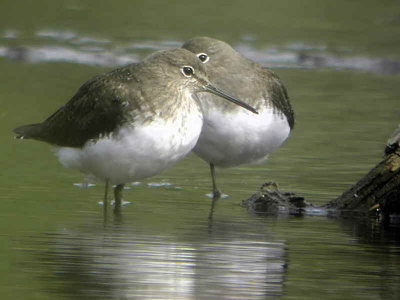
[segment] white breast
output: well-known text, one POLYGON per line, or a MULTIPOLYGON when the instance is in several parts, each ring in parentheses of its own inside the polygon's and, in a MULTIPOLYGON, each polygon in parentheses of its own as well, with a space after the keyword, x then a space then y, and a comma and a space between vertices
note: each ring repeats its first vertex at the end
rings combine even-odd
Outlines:
POLYGON ((123 128, 116 134, 112 137, 108 137, 102 138, 96 142, 87 142, 82 149, 63 147, 55 149, 55 152, 62 164, 67 167, 77 169, 85 173, 92 174, 101 179, 109 179, 111 183, 117 184, 131 181, 155 175, 167 168, 185 156, 195 145, 198 139, 203 123, 202 116, 198 109, 193 109, 189 114, 178 114, 173 120, 168 120, 158 119, 150 123, 143 125, 134 124, 136 125, 123 128))
POLYGON ((275 114, 272 108, 266 108, 257 115, 242 109, 226 113, 216 110, 210 109, 204 117, 204 123, 202 131, 194 152, 204 160, 217 166, 226 167, 247 163, 252 163, 261 161, 267 158, 267 156, 281 145, 287 138, 290 132, 290 128, 286 118, 283 114, 275 114))

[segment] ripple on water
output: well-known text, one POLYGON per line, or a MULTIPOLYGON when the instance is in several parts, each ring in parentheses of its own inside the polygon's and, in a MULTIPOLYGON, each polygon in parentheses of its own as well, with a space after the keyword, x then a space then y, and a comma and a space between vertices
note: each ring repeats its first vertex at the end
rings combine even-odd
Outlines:
POLYGON ((52 275, 43 269, 37 271, 43 275, 43 283, 53 282, 45 288, 58 294, 74 294, 82 297, 119 298, 141 297, 141 299, 191 299, 197 295, 207 299, 264 299, 265 295, 273 295, 278 296, 282 294, 285 263, 285 245, 278 242, 254 241, 247 239, 230 237, 212 238, 206 241, 194 240, 177 240, 169 236, 145 235, 129 232, 116 231, 103 233, 62 231, 48 234, 37 238, 37 248, 33 251, 41 267, 53 269, 52 275), (51 282, 46 280, 46 276, 52 276, 51 282))
MULTIPOLYGON (((77 33, 69 30, 59 30, 45 29, 35 32, 36 37, 45 43, 41 46, 22 45, 14 46, 0 46, 0 56, 35 63, 60 61, 81 64, 107 66, 117 66, 139 61, 143 54, 143 50, 147 52, 180 47, 183 41, 167 40, 138 40, 127 45, 116 43, 109 39, 102 37, 81 36, 77 33)), ((331 53, 342 52, 337 49, 329 49, 326 45, 312 44, 300 41, 293 42, 286 45, 269 45, 263 48, 256 47, 252 45, 256 40, 252 38, 241 38, 242 42, 232 45, 243 55, 261 64, 277 68, 338 68, 359 70, 372 73, 395 74, 400 73, 400 60, 375 57, 351 56, 340 56, 331 53)), ((2 34, 5 39, 16 39, 19 31, 8 29, 2 34)), ((347 49, 346 55, 352 52, 347 49)))

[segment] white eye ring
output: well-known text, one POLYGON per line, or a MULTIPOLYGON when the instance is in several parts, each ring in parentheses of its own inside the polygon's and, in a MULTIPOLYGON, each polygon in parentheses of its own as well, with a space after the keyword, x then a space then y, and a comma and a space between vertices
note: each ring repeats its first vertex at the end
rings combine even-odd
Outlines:
POLYGON ((207 63, 209 61, 210 57, 205 53, 200 53, 198 55, 197 53, 197 57, 201 60, 202 63, 207 63))
POLYGON ((194 68, 190 66, 183 66, 181 69, 181 71, 184 76, 189 78, 193 76, 195 72, 194 73, 194 68))

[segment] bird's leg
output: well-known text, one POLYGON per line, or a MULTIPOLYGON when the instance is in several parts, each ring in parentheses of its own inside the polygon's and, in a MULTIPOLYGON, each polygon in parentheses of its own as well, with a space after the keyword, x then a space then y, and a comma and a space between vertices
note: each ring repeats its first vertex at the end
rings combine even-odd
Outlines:
POLYGON ((120 210, 122 202, 122 192, 124 188, 124 184, 118 184, 114 189, 114 198, 115 202, 114 207, 114 212, 118 212, 120 210))
POLYGON ((215 208, 216 204, 219 199, 219 198, 214 197, 212 200, 209 214, 208 218, 210 222, 211 221, 212 221, 215 208))
POLYGON ((104 209, 106 209, 108 204, 108 193, 109 185, 109 181, 110 180, 106 179, 105 184, 105 191, 104 195, 103 204, 104 209))
POLYGON ((221 193, 217 186, 216 181, 215 171, 215 167, 213 163, 210 163, 210 168, 212 180, 212 185, 213 185, 212 189, 213 195, 213 199, 217 199, 221 197, 221 193))
POLYGON ((105 190, 103 202, 103 217, 104 225, 108 224, 107 223, 107 214, 108 198, 108 194, 109 182, 108 178, 105 182, 105 190))

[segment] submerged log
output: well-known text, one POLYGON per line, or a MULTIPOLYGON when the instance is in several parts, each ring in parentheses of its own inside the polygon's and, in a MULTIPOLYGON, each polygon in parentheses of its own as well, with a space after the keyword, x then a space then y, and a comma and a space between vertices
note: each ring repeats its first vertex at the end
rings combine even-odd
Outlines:
POLYGON ((363 212, 378 213, 384 225, 395 224, 399 223, 400 217, 400 126, 389 140, 384 151, 385 155, 382 161, 380 162, 353 186, 349 190, 345 191, 342 195, 331 201, 325 206, 328 208, 333 208, 344 211, 358 211, 363 212))
MULTIPOLYGON (((355 184, 340 196, 332 200, 322 207, 328 210, 327 211, 343 213, 371 214, 380 218, 384 225, 396 225, 400 224, 400 126, 389 140, 384 151, 385 155, 382 161, 380 162, 355 184)), ((265 183, 257 193, 253 194, 250 198, 243 200, 242 205, 251 211, 256 213, 277 214, 301 214, 308 208, 313 207, 313 205, 306 203, 303 198, 292 193, 281 192, 275 183, 265 183)))
MULTIPOLYGON (((370 210, 379 206, 380 209, 389 208, 394 209, 393 205, 400 194, 400 148, 399 144, 400 140, 400 126, 395 132, 394 136, 390 139, 385 149, 385 155, 382 161, 380 162, 353 186, 339 197, 329 202, 325 207, 334 208, 345 210, 370 210)), ((400 206, 400 201, 398 205, 400 206)))
POLYGON ((331 201, 326 205, 328 208, 347 209, 356 210, 354 209, 368 210, 383 202, 390 195, 396 192, 400 189, 400 148, 398 150, 388 155, 352 187, 337 198, 331 201))

